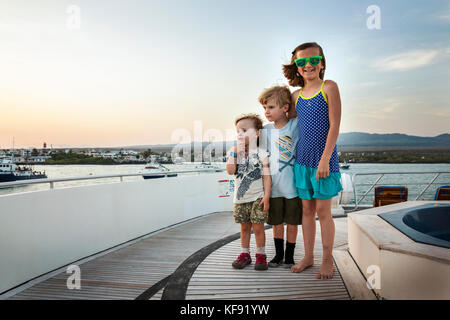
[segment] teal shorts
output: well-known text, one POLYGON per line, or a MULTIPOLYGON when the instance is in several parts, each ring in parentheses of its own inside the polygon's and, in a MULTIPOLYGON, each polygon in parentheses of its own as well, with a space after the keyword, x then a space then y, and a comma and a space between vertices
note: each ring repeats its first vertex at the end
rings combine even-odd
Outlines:
POLYGON ((340 180, 341 176, 340 172, 330 172, 329 176, 325 178, 319 178, 319 182, 317 182, 316 177, 317 168, 312 168, 295 163, 294 168, 295 182, 299 198, 304 199, 310 200, 315 199, 329 199, 337 196, 339 192, 343 190, 340 180))

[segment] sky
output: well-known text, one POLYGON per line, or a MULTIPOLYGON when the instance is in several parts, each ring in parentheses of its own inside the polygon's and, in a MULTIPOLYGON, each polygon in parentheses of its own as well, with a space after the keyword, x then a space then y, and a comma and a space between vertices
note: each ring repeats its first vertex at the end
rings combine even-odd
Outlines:
POLYGON ((342 109, 340 132, 399 133, 422 136, 434 136, 449 132, 450 116, 449 90, 450 86, 450 3, 446 1, 306 1, 164 0, 158 1, 74 0, 0 1, 0 148, 15 148, 41 147, 44 142, 54 147, 100 147, 176 143, 198 140, 209 141, 231 140, 235 139, 234 118, 243 113, 255 112, 264 117, 262 108, 257 99, 264 88, 287 83, 280 66, 290 62, 292 50, 301 43, 315 41, 322 46, 327 63, 325 78, 337 82, 341 95, 342 109))

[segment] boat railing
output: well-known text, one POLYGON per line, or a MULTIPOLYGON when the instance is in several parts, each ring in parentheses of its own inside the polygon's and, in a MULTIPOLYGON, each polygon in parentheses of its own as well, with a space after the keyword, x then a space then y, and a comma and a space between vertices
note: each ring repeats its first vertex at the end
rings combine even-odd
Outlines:
MULTIPOLYGON (((6 182, 0 183, 0 189, 3 188, 21 186, 35 184, 43 184, 50 183, 50 189, 54 189, 54 184, 58 182, 69 182, 87 180, 101 179, 114 178, 119 178, 121 183, 124 177, 130 177, 143 176, 144 173, 124 173, 120 174, 94 175, 74 177, 54 178, 32 179, 22 180, 10 182, 6 182)), ((226 170, 224 169, 217 168, 213 169, 202 169, 188 170, 170 171, 166 171, 155 173, 145 173, 145 176, 159 176, 164 175, 166 179, 168 175, 190 173, 213 172, 221 172, 226 170)))
POLYGON ((423 172, 409 171, 407 172, 378 172, 356 173, 352 174, 352 182, 353 190, 355 205, 353 212, 357 210, 359 205, 364 198, 378 185, 382 184, 380 181, 387 175, 418 175, 422 174, 434 175, 428 182, 420 183, 389 183, 389 185, 394 186, 422 185, 426 186, 420 191, 415 200, 417 200, 428 190, 431 185, 438 184, 450 184, 450 183, 434 182, 443 174, 450 174, 450 171, 433 171, 423 172), (356 183, 356 178, 359 176, 368 176, 373 175, 377 176, 375 182, 371 183, 356 183), (368 190, 358 199, 357 196, 357 186, 370 186, 368 190))

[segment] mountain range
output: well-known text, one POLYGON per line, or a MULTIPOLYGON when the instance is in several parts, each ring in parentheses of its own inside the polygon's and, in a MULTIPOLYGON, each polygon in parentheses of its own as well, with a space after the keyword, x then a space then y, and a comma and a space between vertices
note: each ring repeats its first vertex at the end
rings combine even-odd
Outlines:
POLYGON ((338 146, 388 146, 411 147, 450 147, 450 134, 446 133, 433 137, 422 137, 396 133, 388 134, 374 134, 359 132, 352 132, 348 133, 342 133, 340 134, 337 142, 338 146))
MULTIPOLYGON (((375 147, 378 149, 384 147, 393 148, 391 147, 408 148, 418 148, 422 147, 431 148, 450 148, 450 134, 446 133, 433 137, 422 137, 396 133, 386 134, 375 134, 360 132, 351 132, 347 133, 340 133, 337 143, 338 147, 375 147)), ((150 145, 128 146, 122 148, 141 149, 151 149, 155 151, 168 151, 177 145, 175 144, 161 144, 157 145, 150 145)), ((224 147, 228 148, 234 144, 234 141, 220 142, 202 142, 202 147, 204 148, 209 145, 218 145, 222 144, 224 147)), ((191 142, 191 146, 195 145, 191 142)))

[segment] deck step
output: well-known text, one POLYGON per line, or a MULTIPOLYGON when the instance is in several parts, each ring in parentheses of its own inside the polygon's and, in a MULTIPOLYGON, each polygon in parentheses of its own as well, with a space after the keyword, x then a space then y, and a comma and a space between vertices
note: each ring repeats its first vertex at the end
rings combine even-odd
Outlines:
POLYGON ((377 300, 375 293, 370 289, 366 286, 366 280, 360 271, 355 262, 348 251, 345 244, 344 246, 337 248, 333 250, 333 257, 338 268, 342 278, 347 288, 349 293, 352 300, 377 300))

